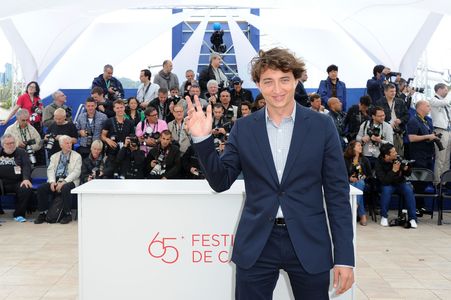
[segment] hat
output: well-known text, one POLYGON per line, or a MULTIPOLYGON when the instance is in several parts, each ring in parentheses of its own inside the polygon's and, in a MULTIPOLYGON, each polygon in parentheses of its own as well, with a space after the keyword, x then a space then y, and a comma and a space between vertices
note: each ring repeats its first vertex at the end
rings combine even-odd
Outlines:
POLYGON ((241 81, 240 77, 236 76, 234 76, 231 81, 232 81, 233 84, 237 83, 237 84, 239 83, 240 84, 242 83, 242 79, 241 81))

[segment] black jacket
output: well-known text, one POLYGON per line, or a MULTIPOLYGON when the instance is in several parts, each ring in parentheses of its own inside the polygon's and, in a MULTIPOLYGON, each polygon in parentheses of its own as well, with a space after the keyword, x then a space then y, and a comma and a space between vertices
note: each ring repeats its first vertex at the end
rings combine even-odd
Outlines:
MULTIPOLYGON (((409 114, 404 101, 402 99, 398 98, 394 98, 394 110, 397 118, 400 119, 402 123, 400 125, 401 128, 404 129, 409 119, 409 114)), ((387 101, 386 97, 382 97, 376 102, 376 106, 380 106, 384 109, 385 115, 385 121, 389 123, 390 123, 391 119, 391 109, 387 101)))
POLYGON ((124 147, 120 149, 118 154, 116 158, 116 163, 119 167, 119 172, 120 176, 122 176, 126 179, 144 179, 145 157, 145 153, 141 150, 131 151, 129 147, 124 147))
MULTIPOLYGON (((101 74, 93 80, 91 89, 97 86, 102 88, 105 96, 109 95, 108 89, 105 81, 103 77, 103 74, 101 74)), ((123 87, 121 83, 117 78, 113 77, 110 80, 110 87, 115 88, 117 89, 123 99, 124 99, 124 91, 123 87)))
POLYGON ((295 91, 295 95, 294 97, 297 102, 302 105, 306 107, 311 107, 308 95, 306 91, 302 82, 300 81, 299 81, 296 87, 295 91))
POLYGON ((230 90, 231 100, 231 104, 237 106, 239 111, 240 111, 241 107, 240 107, 242 102, 246 101, 252 104, 254 100, 252 95, 251 91, 248 90, 243 88, 238 92, 233 88, 230 90))
POLYGON ((167 100, 164 104, 162 109, 161 110, 159 98, 158 97, 149 102, 149 103, 147 107, 154 107, 157 111, 159 115, 159 118, 162 117, 162 119, 168 123, 174 119, 169 107, 171 102, 169 98, 167 100))
MULTIPOLYGON (((366 157, 362 156, 359 161, 360 164, 362 168, 362 172, 365 177, 368 178, 372 177, 372 173, 371 166, 369 161, 366 157)), ((348 173, 348 177, 351 177, 355 171, 353 164, 353 159, 349 159, 345 158, 345 161, 348 173)))
POLYGON ((347 134, 349 141, 354 140, 355 140, 360 128, 360 125, 364 122, 371 119, 368 112, 366 116, 361 113, 359 109, 359 105, 358 104, 350 107, 345 118, 344 122, 347 129, 347 134))
POLYGON ((15 183, 20 182, 24 180, 31 180, 31 163, 29 159, 28 154, 22 148, 17 148, 13 153, 9 155, 5 153, 3 149, 0 149, 0 179, 2 179, 4 183, 15 183), (13 166, 21 166, 21 174, 16 174, 13 166), (14 158, 14 162, 9 159, 14 158))
MULTIPOLYGON (((88 177, 93 174, 94 167, 95 168, 97 168, 99 172, 102 171, 103 173, 104 165, 103 156, 99 156, 98 160, 93 160, 93 159, 90 153, 89 156, 83 159, 81 169, 81 173, 80 180, 81 178, 81 183, 85 183, 88 182, 88 177)), ((98 179, 101 177, 95 177, 98 179)))
POLYGON ((406 171, 402 170, 402 167, 400 167, 400 170, 396 173, 392 171, 393 162, 385 162, 382 158, 378 158, 375 165, 376 177, 382 185, 391 185, 400 184, 405 182, 405 176, 409 176, 411 173, 411 168, 406 171))
POLYGON ((163 176, 169 179, 175 179, 180 178, 181 163, 179 147, 173 144, 169 145, 168 149, 165 152, 161 147, 159 143, 158 146, 151 149, 148 154, 146 159, 145 166, 146 164, 145 174, 147 178, 160 178, 163 176), (150 174, 152 170, 151 163, 152 160, 158 160, 160 153, 164 153, 164 158, 163 163, 165 170, 166 170, 162 176, 154 176, 150 174))

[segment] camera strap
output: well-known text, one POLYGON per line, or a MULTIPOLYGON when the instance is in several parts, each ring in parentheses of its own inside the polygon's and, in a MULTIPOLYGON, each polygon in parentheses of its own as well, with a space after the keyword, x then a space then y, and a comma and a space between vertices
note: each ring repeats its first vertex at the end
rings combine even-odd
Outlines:
POLYGON ((23 143, 26 143, 28 139, 27 138, 27 131, 31 139, 31 135, 28 127, 28 125, 27 123, 27 127, 24 129, 21 128, 19 124, 18 127, 20 134, 22 138, 23 143))
POLYGON ((151 84, 150 80, 149 83, 144 92, 143 97, 143 103, 145 101, 145 97, 151 85, 151 84))

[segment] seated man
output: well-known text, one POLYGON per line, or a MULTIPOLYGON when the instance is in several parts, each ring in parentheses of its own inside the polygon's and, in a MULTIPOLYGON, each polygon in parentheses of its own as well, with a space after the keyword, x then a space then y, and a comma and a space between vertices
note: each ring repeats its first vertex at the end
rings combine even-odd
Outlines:
POLYGON ((147 154, 150 148, 156 146, 158 142, 160 135, 163 131, 168 129, 167 123, 165 121, 158 118, 158 112, 155 107, 150 106, 146 109, 144 113, 146 119, 138 124, 136 127, 136 135, 139 139, 140 143, 142 143, 141 149, 147 154))
POLYGON ((241 115, 240 117, 245 117, 251 114, 252 104, 249 102, 245 101, 241 103, 241 109, 240 107, 241 115))
POLYGON ((49 128, 54 122, 54 113, 56 109, 61 108, 65 110, 66 112, 66 118, 68 121, 72 121, 72 109, 64 103, 66 103, 66 96, 62 91, 58 90, 52 94, 53 103, 50 104, 45 107, 43 111, 43 123, 45 127, 49 128))
POLYGON ((46 147, 48 154, 49 158, 55 153, 61 150, 60 146, 58 142, 60 135, 66 135, 72 138, 72 144, 75 144, 77 142, 78 134, 76 126, 70 121, 66 121, 66 111, 62 108, 58 108, 54 113, 54 123, 49 127, 48 132, 44 139, 46 143, 46 147))
POLYGON ((157 110, 158 114, 158 119, 165 121, 166 123, 171 121, 172 120, 172 116, 170 108, 170 101, 168 101, 168 90, 165 88, 160 88, 158 91, 158 97, 154 99, 149 103, 148 107, 153 107, 157 110))
POLYGON ((254 101, 251 91, 246 89, 242 87, 243 82, 240 77, 236 76, 234 76, 231 81, 232 85, 233 83, 233 88, 230 89, 231 99, 231 103, 239 108, 241 105, 241 103, 246 102, 253 103, 254 101))
POLYGON ((213 106, 213 116, 212 129, 211 133, 214 138, 215 143, 217 150, 221 144, 225 142, 227 134, 230 132, 232 126, 232 122, 227 122, 226 118, 224 116, 224 108, 221 103, 218 103, 213 106))
POLYGON ((102 88, 104 94, 109 100, 114 101, 120 98, 124 99, 124 92, 122 84, 117 78, 113 77, 113 68, 110 64, 105 65, 103 71, 105 71, 93 80, 91 89, 98 87, 102 88))
POLYGON ((238 117, 238 107, 234 105, 231 104, 231 100, 230 93, 228 90, 224 90, 220 92, 220 103, 223 105, 224 109, 224 116, 228 123, 229 122, 235 122, 238 117))
POLYGON ((96 101, 92 97, 88 97, 85 103, 85 112, 81 113, 77 120, 75 124, 80 138, 79 139, 80 146, 77 151, 82 155, 82 158, 86 158, 90 154, 90 150, 92 142, 96 140, 100 140, 101 133, 104 122, 107 120, 107 116, 103 113, 96 110, 96 101))
POLYGON ((102 154, 103 148, 103 144, 101 140, 96 140, 91 143, 90 149, 90 153, 87 157, 82 160, 81 175, 81 183, 85 183, 91 180, 96 179, 101 179, 103 176, 105 160, 105 156, 102 154))
POLYGON ((388 226, 388 210, 392 195, 394 191, 398 191, 404 198, 408 213, 408 219, 412 228, 417 228, 415 199, 412 186, 406 183, 405 177, 410 175, 411 171, 409 166, 401 163, 401 159, 399 158, 395 148, 392 144, 388 143, 380 146, 380 154, 379 158, 376 162, 375 168, 376 172, 376 177, 381 183, 381 226, 388 226))
POLYGON ((182 156, 191 144, 190 138, 188 133, 186 130, 184 120, 184 113, 182 105, 178 104, 173 107, 173 114, 175 118, 173 121, 169 122, 168 126, 168 130, 172 133, 173 140, 179 144, 181 154, 182 156))
POLYGON ((208 101, 200 97, 201 92, 200 87, 197 83, 193 83, 189 91, 189 95, 184 97, 186 98, 181 101, 181 102, 184 109, 184 114, 186 117, 187 113, 187 103, 188 99, 191 100, 192 103, 194 103, 194 96, 198 96, 203 110, 205 111, 205 110, 208 105, 208 101))
POLYGON ((181 163, 179 147, 172 144, 172 135, 169 130, 165 130, 161 133, 160 142, 157 146, 151 149, 148 155, 146 164, 147 168, 147 177, 153 179, 175 179, 180 178, 181 163))
POLYGON ((32 164, 36 164, 36 154, 41 148, 41 139, 39 134, 37 130, 28 122, 29 118, 29 112, 24 109, 19 109, 16 113, 16 122, 11 125, 6 129, 5 134, 10 134, 14 136, 16 142, 16 146, 24 150, 28 153, 30 160, 32 164))
POLYGON ((218 83, 216 80, 212 79, 207 82, 207 93, 206 91, 205 97, 211 105, 213 105, 218 102, 219 96, 219 88, 218 83))
POLYGON ((47 172, 48 182, 40 185, 37 190, 38 206, 40 213, 34 223, 37 224, 41 224, 47 220, 47 214, 49 207, 49 195, 52 196, 51 204, 55 201, 55 195, 60 194, 62 198, 62 207, 61 216, 56 219, 62 224, 66 224, 72 221, 71 208, 72 197, 71 190, 79 185, 80 179, 82 160, 80 154, 72 150, 73 139, 66 135, 61 135, 59 138, 59 143, 62 150, 51 156, 47 172))
POLYGON ((339 136, 343 149, 345 148, 348 142, 345 131, 345 123, 344 123, 346 115, 347 114, 342 111, 342 105, 341 101, 337 98, 336 97, 333 97, 329 98, 327 103, 329 108, 329 110, 328 114, 332 119, 333 120, 339 136))
POLYGON ((12 134, 6 133, 1 137, 1 144, 2 148, 0 151, 0 178, 3 183, 4 192, 12 192, 16 194, 16 208, 13 215, 16 221, 21 222, 26 222, 25 215, 28 202, 32 193, 30 178, 31 174, 31 164, 27 154, 23 149, 17 148, 17 143, 15 138, 12 134))
POLYGON ((143 151, 139 149, 139 140, 135 135, 131 135, 125 139, 124 147, 120 149, 116 159, 119 167, 119 177, 125 179, 144 179, 145 155, 143 151))

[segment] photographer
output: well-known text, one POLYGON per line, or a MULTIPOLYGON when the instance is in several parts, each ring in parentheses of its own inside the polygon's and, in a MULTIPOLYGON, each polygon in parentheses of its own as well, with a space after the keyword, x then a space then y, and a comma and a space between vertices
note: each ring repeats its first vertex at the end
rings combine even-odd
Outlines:
POLYGON ((144 112, 145 116, 145 120, 139 123, 136 127, 136 135, 138 138, 141 145, 142 143, 141 149, 147 154, 149 151, 149 149, 156 146, 160 137, 161 132, 168 129, 167 123, 165 121, 158 118, 158 112, 156 108, 150 105, 144 112))
POLYGON ((55 109, 61 108, 65 110, 66 112, 66 119, 71 122, 72 122, 72 110, 69 106, 65 105, 67 97, 62 91, 58 90, 52 94, 53 103, 50 103, 52 104, 46 106, 43 111, 43 126, 49 128, 54 122, 54 118, 53 120, 55 109))
POLYGON ((141 83, 138 88, 137 93, 136 99, 139 101, 140 107, 143 110, 147 107, 151 100, 155 99, 158 95, 158 91, 160 87, 157 83, 152 84, 151 81, 151 74, 150 70, 146 69, 144 69, 140 71, 140 79, 141 83))
POLYGON ((409 114, 405 104, 403 100, 395 97, 396 95, 396 87, 393 83, 389 83, 384 86, 384 97, 383 97, 376 101, 376 105, 382 107, 385 113, 385 121, 389 123, 393 129, 393 144, 397 150, 398 154, 404 155, 403 135, 405 131, 405 127, 409 119, 409 114))
POLYGON ((43 224, 47 219, 47 212, 49 208, 49 196, 50 194, 52 205, 57 194, 61 194, 63 204, 62 205, 62 215, 59 221, 62 224, 66 224, 72 221, 71 209, 72 197, 71 190, 79 185, 80 179, 82 160, 80 154, 72 150, 73 139, 66 135, 59 136, 59 143, 62 150, 51 156, 49 165, 47 169, 47 182, 40 185, 37 190, 38 206, 40 213, 34 223, 37 224, 43 224))
POLYGON ((125 142, 126 137, 133 133, 133 125, 131 121, 125 118, 125 104, 123 100, 119 99, 119 100, 114 101, 114 109, 116 116, 105 121, 102 129, 101 140, 107 144, 106 151, 107 159, 105 165, 105 171, 104 173, 106 178, 112 178, 114 173, 117 168, 116 161, 116 157, 119 151, 123 146, 125 142))
POLYGON ((228 79, 220 67, 222 61, 221 56, 217 53, 213 52, 210 56, 210 61, 209 66, 202 71, 199 76, 199 82, 201 89, 202 95, 206 95, 204 94, 207 93, 207 84, 209 80, 214 79, 218 83, 219 89, 228 88, 228 79))
POLYGON ((96 140, 91 143, 90 149, 90 153, 87 157, 82 160, 81 173, 81 183, 85 183, 91 180, 96 179, 100 179, 103 177, 105 157, 102 154, 103 148, 103 144, 100 140, 96 140))
POLYGON ((218 103, 219 97, 219 89, 218 82, 214 79, 212 79, 208 81, 207 86, 207 91, 205 94, 205 98, 208 100, 209 104, 213 106, 214 104, 218 103))
POLYGON ((445 150, 441 151, 436 147, 435 154, 435 168, 434 166, 435 181, 439 183, 441 174, 450 168, 451 139, 451 101, 446 98, 448 92, 448 88, 444 83, 439 83, 434 86, 435 96, 429 100, 431 107, 431 116, 435 132, 441 135, 441 142, 445 150))
POLYGON ((5 192, 12 192, 16 194, 16 201, 15 210, 13 216, 17 222, 26 222, 25 216, 27 205, 32 194, 31 173, 31 164, 27 154, 23 149, 17 148, 17 142, 15 138, 12 134, 6 133, 1 137, 0 164, 0 178, 3 182, 3 187, 5 192))
POLYGON ((168 129, 171 133, 174 141, 177 142, 180 148, 181 155, 183 155, 188 148, 191 144, 189 135, 185 128, 184 118, 183 113, 184 113, 183 108, 180 104, 176 104, 173 109, 173 114, 175 119, 168 124, 168 129))
POLYGON ((172 120, 172 116, 170 106, 170 101, 168 101, 168 89, 164 88, 160 88, 158 91, 158 97, 154 99, 149 103, 148 107, 153 107, 157 110, 158 114, 158 119, 165 121, 166 123, 172 120))
MULTIPOLYGON (((236 76, 234 76, 231 80, 233 87, 230 89, 231 103, 239 108, 240 108, 242 103, 245 102, 253 103, 254 99, 251 91, 243 88, 242 86, 243 82, 240 77, 236 76)), ((241 112, 240 109, 238 112, 238 116, 241 116, 241 112)))
POLYGON ((145 155, 143 151, 139 149, 139 141, 136 135, 129 135, 125 140, 124 147, 120 149, 116 159, 119 167, 119 177, 126 179, 144 179, 145 155))
POLYGON ((349 141, 355 140, 360 128, 360 125, 364 122, 370 120, 369 108, 371 104, 371 98, 368 96, 361 96, 359 102, 359 104, 351 106, 347 112, 344 122, 347 129, 347 136, 349 141))
POLYGON ((195 82, 197 83, 195 79, 195 74, 193 70, 189 69, 187 71, 186 69, 185 76, 186 80, 181 84, 180 89, 180 90, 182 93, 183 98, 188 95, 189 95, 189 91, 193 83, 195 82))
POLYGON ((41 138, 37 130, 33 126, 28 123, 29 119, 29 114, 27 110, 23 109, 19 109, 16 113, 16 122, 11 125, 5 130, 5 134, 10 134, 14 136, 16 142, 16 146, 26 151, 32 164, 38 165, 45 165, 45 161, 44 156, 37 152, 42 148, 41 142, 41 138))
POLYGON ((231 104, 231 98, 230 93, 228 90, 224 90, 220 92, 220 102, 222 105, 224 109, 224 116, 227 122, 235 122, 238 116, 238 107, 234 105, 231 104))
POLYGON ((386 76, 390 73, 390 69, 382 65, 376 65, 373 69, 373 77, 367 81, 367 93, 371 98, 372 102, 374 103, 378 100, 383 97, 384 93, 383 91, 384 89, 384 85, 388 83, 387 77, 386 76))
POLYGON ((172 144, 172 136, 170 130, 164 130, 161 134, 159 142, 156 147, 152 148, 147 156, 146 162, 147 172, 146 170, 147 178, 156 179, 175 179, 180 178, 181 161, 180 160, 180 152, 178 146, 172 144))
POLYGON ((110 64, 105 65, 103 71, 105 71, 93 80, 91 89, 96 87, 100 87, 103 91, 103 95, 111 101, 115 101, 117 99, 124 99, 124 92, 123 87, 121 83, 117 78, 113 77, 113 68, 110 64))
POLYGON ((91 145, 95 140, 100 140, 101 131, 104 123, 107 119, 106 115, 100 112, 96 111, 96 102, 92 97, 88 97, 85 103, 85 112, 81 113, 77 119, 75 125, 78 131, 79 138, 79 142, 80 146, 77 150, 81 155, 83 159, 87 157, 90 153, 91 145))
POLYGON ((47 133, 44 138, 44 140, 46 143, 46 147, 49 158, 55 153, 61 150, 58 140, 61 135, 66 135, 72 138, 72 144, 75 144, 77 142, 78 134, 77 129, 74 124, 70 121, 66 121, 66 111, 62 108, 57 108, 54 113, 54 122, 49 128, 47 133))
POLYGON ((102 88, 98 87, 94 87, 91 91, 91 96, 95 101, 97 105, 96 110, 103 113, 109 118, 114 117, 115 113, 113 107, 113 100, 107 99, 104 96, 104 94, 102 88))
POLYGON ((205 179, 205 177, 202 171, 201 172, 201 167, 199 163, 198 157, 192 145, 190 145, 187 150, 183 155, 181 158, 182 169, 184 176, 184 178, 189 179, 205 179))
POLYGON ((184 116, 188 115, 187 114, 187 101, 192 101, 190 102, 194 103, 194 96, 198 96, 203 110, 205 111, 205 110, 209 103, 208 102, 208 101, 200 97, 201 92, 200 87, 197 83, 193 83, 189 91, 189 95, 184 98, 181 102, 182 105, 184 109, 184 116))
POLYGON ((385 113, 383 108, 377 106, 372 109, 371 114, 371 120, 366 121, 360 125, 360 128, 356 138, 356 140, 363 143, 363 153, 365 157, 367 157, 370 162, 372 167, 374 167, 375 162, 380 153, 379 149, 382 144, 393 143, 393 131, 392 127, 388 123, 384 121, 385 117, 385 113))
POLYGON ((332 119, 336 128, 343 149, 345 148, 348 142, 345 132, 345 123, 344 123, 346 115, 347 114, 342 111, 342 105, 341 101, 337 98, 336 97, 333 97, 329 98, 327 103, 329 108, 329 111, 327 115, 332 119))
POLYGON ((417 228, 415 198, 413 192, 412 186, 407 183, 405 177, 411 175, 411 168, 410 161, 403 161, 392 144, 388 143, 381 146, 379 159, 376 162, 375 169, 377 178, 381 184, 381 220, 380 224, 383 226, 388 226, 388 210, 392 195, 394 191, 398 191, 403 196, 408 212, 408 218, 411 228, 417 228))
POLYGON ((212 129, 211 133, 215 141, 216 149, 223 142, 225 141, 226 137, 226 135, 230 132, 231 126, 232 124, 225 119, 224 114, 224 108, 221 103, 218 103, 213 106, 213 116, 212 129))

